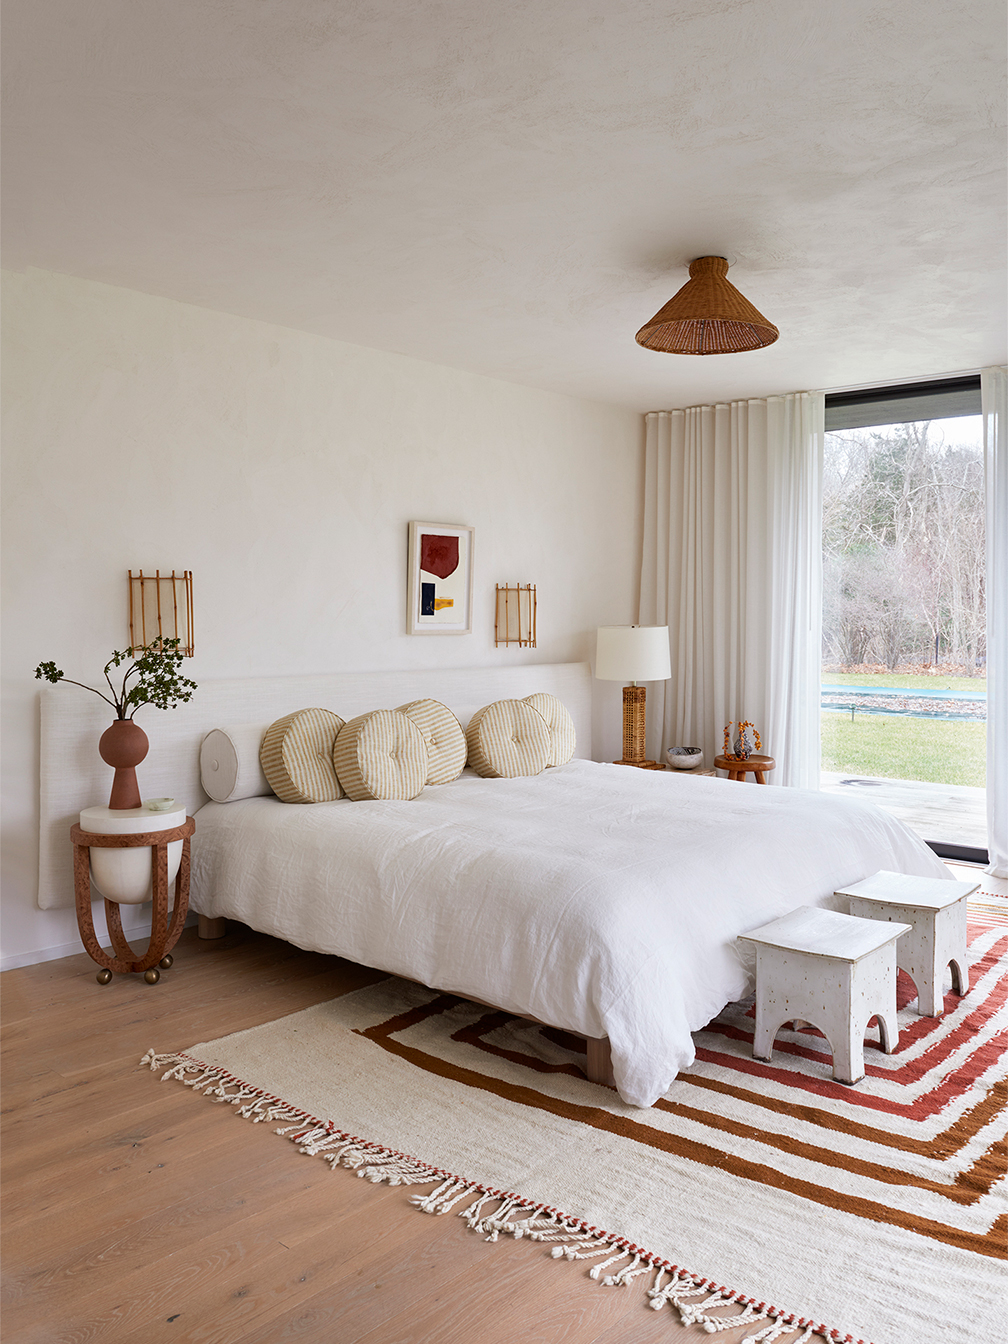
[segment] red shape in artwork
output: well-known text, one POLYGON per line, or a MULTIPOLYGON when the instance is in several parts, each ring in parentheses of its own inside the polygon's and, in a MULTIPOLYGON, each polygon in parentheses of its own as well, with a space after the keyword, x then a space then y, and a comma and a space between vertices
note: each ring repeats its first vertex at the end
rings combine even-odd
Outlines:
POLYGON ((455 536, 445 536, 433 534, 421 534, 420 568, 442 579, 446 579, 459 567, 459 538, 455 536))

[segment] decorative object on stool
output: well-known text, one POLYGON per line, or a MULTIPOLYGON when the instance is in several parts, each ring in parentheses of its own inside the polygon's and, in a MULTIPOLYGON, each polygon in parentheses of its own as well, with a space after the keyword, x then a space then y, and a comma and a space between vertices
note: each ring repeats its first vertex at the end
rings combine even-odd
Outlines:
POLYGON ((132 721, 136 711, 147 703, 164 710, 190 700, 197 684, 180 673, 183 655, 179 650, 179 639, 173 638, 121 651, 115 650, 103 671, 112 696, 66 677, 53 661, 39 663, 34 676, 56 684, 64 680, 97 694, 116 711, 116 720, 100 739, 99 752, 103 760, 114 767, 115 774, 108 806, 114 810, 132 810, 142 805, 134 767, 146 757, 149 745, 145 732, 132 721), (128 661, 118 692, 109 676, 110 669, 119 667, 128 661), (137 678, 128 686, 131 677, 137 678))
POLYGON ((786 1021, 801 1020, 812 1024, 828 1039, 833 1053, 833 1078, 851 1085, 864 1077, 863 1038, 870 1019, 877 1016, 883 1050, 890 1055, 898 1043, 896 1016, 896 940, 911 929, 910 924, 863 919, 805 905, 783 917, 740 936, 738 941, 753 944, 756 954, 756 1001, 753 1057, 769 1062, 776 1033, 786 1021))
POLYGON ((672 768, 690 770, 702 767, 703 763, 703 750, 695 745, 686 747, 672 747, 666 752, 667 760, 672 768))
POLYGON ((962 997, 969 989, 966 924, 968 899, 981 885, 981 881, 956 881, 923 878, 882 870, 867 879, 836 892, 836 896, 848 898, 851 915, 882 921, 908 921, 912 929, 898 940, 897 966, 913 979, 918 993, 918 1011, 922 1016, 939 1017, 945 1012, 942 989, 945 969, 951 964, 953 991, 962 997))
POLYGON ((758 754, 762 749, 760 734, 751 721, 742 721, 738 723, 736 736, 730 752, 729 748, 730 732, 733 724, 731 720, 724 728, 723 741, 723 754, 726 758, 733 754, 737 760, 747 760, 753 753, 753 747, 749 742, 746 734, 748 729, 752 729, 755 745, 755 750, 758 754))
POLYGON ((668 626, 598 627, 595 675, 596 679, 629 682, 623 689, 623 754, 619 764, 651 769, 665 769, 663 764, 645 759, 645 710, 646 688, 637 682, 668 680, 671 674, 668 626))
POLYGON ((531 584, 517 585, 513 587, 496 585, 495 626, 494 646, 536 647, 537 625, 537 607, 536 586, 531 584))
POLYGON ((159 813, 143 807, 127 810, 96 807, 81 812, 81 823, 70 828, 74 852, 74 877, 77 918, 82 942, 89 955, 101 968, 96 978, 99 984, 109 984, 113 973, 141 973, 152 986, 173 963, 171 951, 182 932, 188 910, 191 837, 196 823, 182 809, 159 813), (119 903, 135 904, 152 899, 151 936, 147 952, 137 957, 123 934, 119 903), (105 897, 106 920, 114 954, 110 956, 99 945, 92 922, 91 880, 105 897), (175 899, 170 925, 168 921, 168 887, 173 876, 175 881, 175 899))

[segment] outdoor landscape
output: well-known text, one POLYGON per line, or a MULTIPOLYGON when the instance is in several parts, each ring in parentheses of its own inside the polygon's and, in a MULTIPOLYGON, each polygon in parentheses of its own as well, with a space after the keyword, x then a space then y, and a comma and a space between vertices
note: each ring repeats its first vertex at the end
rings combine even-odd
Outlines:
POLYGON ((986 775, 986 711, 984 569, 984 471, 980 416, 912 423, 827 433, 824 466, 823 529, 824 548, 822 764, 823 772, 984 788, 986 775))

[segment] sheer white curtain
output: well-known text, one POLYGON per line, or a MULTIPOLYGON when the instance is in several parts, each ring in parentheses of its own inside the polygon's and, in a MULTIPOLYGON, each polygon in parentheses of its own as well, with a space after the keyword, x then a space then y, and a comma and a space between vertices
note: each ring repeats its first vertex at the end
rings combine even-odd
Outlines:
POLYGON ((997 877, 1008 878, 1008 370, 997 367, 981 370, 981 382, 986 480, 986 609, 987 689, 987 802, 989 873, 997 877))
POLYGON ((824 398, 820 392, 799 394, 647 415, 645 517, 640 606, 640 623, 670 625, 672 680, 652 689, 648 711, 648 754, 662 760, 669 745, 702 745, 708 765, 722 749, 722 729, 729 720, 750 719, 761 732, 764 751, 777 761, 772 783, 818 788, 821 636, 821 519, 824 398))

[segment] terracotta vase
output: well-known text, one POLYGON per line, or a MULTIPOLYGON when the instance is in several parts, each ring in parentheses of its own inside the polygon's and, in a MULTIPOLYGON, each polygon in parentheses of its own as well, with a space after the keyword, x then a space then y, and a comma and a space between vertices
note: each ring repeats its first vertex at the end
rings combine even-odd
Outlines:
POLYGON ((147 756, 149 745, 147 734, 130 719, 117 720, 103 734, 99 742, 99 752, 104 762, 116 768, 108 806, 111 810, 123 810, 141 807, 142 802, 134 768, 147 756))

